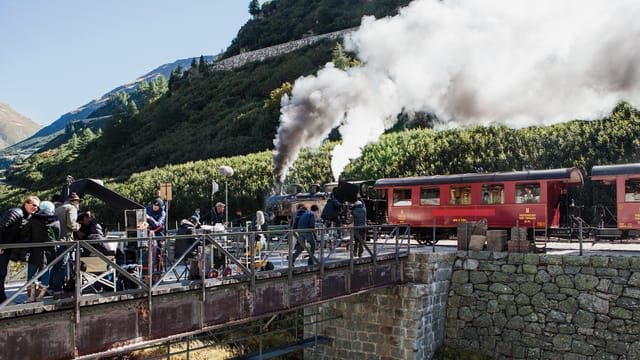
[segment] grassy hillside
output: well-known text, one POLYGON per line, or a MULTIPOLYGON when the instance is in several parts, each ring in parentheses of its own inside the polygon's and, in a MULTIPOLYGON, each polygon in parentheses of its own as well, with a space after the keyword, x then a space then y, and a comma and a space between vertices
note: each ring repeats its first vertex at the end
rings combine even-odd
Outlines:
POLYGON ((259 63, 253 63, 235 71, 210 73, 198 78, 187 78, 174 85, 171 92, 132 116, 117 116, 107 123, 101 136, 88 143, 68 149, 72 154, 64 154, 65 146, 35 155, 30 159, 11 168, 11 174, 7 175, 11 182, 25 184, 37 188, 50 186, 51 182, 71 174, 77 177, 125 177, 137 172, 165 165, 258 152, 272 148, 279 117, 278 105, 264 108, 264 103, 271 91, 287 81, 292 82, 299 76, 313 72, 331 58, 334 42, 322 42, 295 52, 259 63))
MULTIPOLYGON (((383 177, 413 176, 423 172, 428 175, 474 172, 480 167, 489 172, 519 170, 530 168, 542 169, 577 166, 587 175, 593 165, 640 162, 640 112, 623 103, 615 109, 610 118, 593 121, 574 121, 547 127, 533 127, 516 130, 498 126, 436 131, 429 129, 415 129, 386 134, 377 142, 366 146, 362 156, 347 167, 343 177, 351 179, 375 179, 383 177)), ((241 210, 247 215, 264 206, 265 197, 270 194, 273 185, 270 150, 251 154, 189 162, 146 170, 121 179, 105 179, 108 186, 143 204, 151 202, 161 182, 172 182, 174 199, 171 204, 170 217, 172 222, 191 214, 195 207, 206 208, 211 204, 211 180, 216 179, 222 190, 214 195, 213 201, 224 201, 224 179, 218 174, 218 168, 223 165, 231 166, 236 172, 228 181, 230 211, 241 210)), ((330 166, 330 152, 336 142, 327 142, 316 152, 304 151, 295 163, 288 178, 288 182, 307 185, 332 181, 330 166)), ((85 208, 93 208, 103 221, 114 222, 121 221, 121 213, 89 198, 81 204, 85 208)), ((608 200, 596 197, 589 183, 575 200, 587 209, 593 204, 608 200)), ((2 207, 18 203, 26 192, 7 189, 1 192, 8 195, 0 201, 2 207)), ((61 179, 59 185, 36 193, 47 199, 55 191, 60 191, 61 179)))
MULTIPOLYGON (((110 104, 95 112, 93 116, 103 115, 113 109, 113 116, 102 125, 102 135, 88 140, 83 133, 85 127, 78 123, 74 132, 81 141, 72 138, 73 144, 52 143, 44 147, 45 151, 10 168, 7 173, 8 180, 12 183, 35 188, 47 188, 68 174, 78 177, 126 177, 133 173, 160 166, 198 160, 246 154, 272 149, 279 118, 278 103, 264 106, 272 91, 286 82, 293 83, 298 77, 314 73, 330 59, 335 42, 324 41, 294 52, 244 66, 233 71, 202 71, 194 73, 190 71, 169 80, 170 92, 162 98, 140 108, 130 109, 115 108, 110 104)), ((396 14, 399 7, 408 4, 409 0, 397 1, 368 0, 346 1, 323 0, 309 1, 275 0, 264 4, 261 11, 239 31, 238 36, 225 56, 234 54, 234 44, 243 43, 243 50, 255 49, 300 38, 306 34, 315 34, 347 28, 359 24, 362 15, 371 14, 379 17, 396 14)), ((68 139, 73 136, 68 132, 58 139, 68 139)), ((96 134, 97 128, 90 128, 96 134)))

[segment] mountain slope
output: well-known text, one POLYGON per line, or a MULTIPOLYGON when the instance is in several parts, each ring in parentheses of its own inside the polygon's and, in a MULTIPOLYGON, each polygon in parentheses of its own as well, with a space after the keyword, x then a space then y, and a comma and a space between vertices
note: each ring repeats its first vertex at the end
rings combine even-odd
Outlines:
MULTIPOLYGON (((37 151, 50 141, 59 135, 65 128, 68 123, 75 120, 82 120, 86 119, 94 112, 103 106, 111 94, 115 93, 122 90, 128 93, 133 91, 141 81, 147 81, 148 82, 162 75, 168 80, 172 71, 179 66, 183 68, 188 68, 193 60, 192 58, 177 60, 171 63, 162 65, 129 83, 118 87, 104 94, 100 97, 78 108, 63 115, 49 125, 45 127, 40 126, 24 136, 2 147, 2 129, 0 129, 0 163, 0 169, 12 163, 14 159, 21 157, 25 157, 37 151)), ((205 56, 206 61, 212 61, 214 56, 205 56)))
POLYGON ((42 126, 14 110, 9 104, 0 103, 0 149, 1 149, 14 144, 32 135, 42 127, 42 126))
MULTIPOLYGON (((84 143, 80 152, 70 152, 57 157, 56 161, 41 165, 36 158, 31 166, 37 166, 43 180, 54 178, 60 173, 90 176, 111 176, 118 177, 165 164, 177 164, 189 161, 245 154, 272 148, 279 117, 279 101, 284 84, 314 73, 331 58, 336 39, 327 39, 304 48, 289 45, 295 40, 307 41, 314 34, 327 34, 319 30, 345 30, 359 23, 364 13, 378 17, 396 15, 399 6, 408 4, 411 0, 355 0, 351 1, 319 0, 308 1, 290 0, 276 0, 262 4, 264 9, 268 3, 269 13, 263 12, 243 26, 238 35, 242 40, 242 48, 237 56, 241 59, 250 53, 247 49, 262 49, 267 43, 286 50, 274 56, 270 50, 268 55, 237 66, 221 69, 216 66, 228 60, 236 66, 232 50, 226 53, 223 61, 217 62, 202 76, 192 76, 187 72, 169 81, 170 93, 154 103, 129 113, 129 109, 110 118, 101 130, 102 135, 90 143, 84 143), (268 23, 273 23, 272 29, 288 29, 295 25, 296 31, 285 36, 271 37, 276 33, 261 33, 268 38, 257 36, 246 36, 268 23), (316 18, 305 15, 314 12, 332 15, 316 18), (272 98, 274 89, 278 91, 275 100, 272 98)), ((7 177, 21 172, 18 168, 7 177)), ((20 183, 20 178, 14 178, 14 183, 20 183)), ((109 113, 92 112, 103 116, 109 113)))

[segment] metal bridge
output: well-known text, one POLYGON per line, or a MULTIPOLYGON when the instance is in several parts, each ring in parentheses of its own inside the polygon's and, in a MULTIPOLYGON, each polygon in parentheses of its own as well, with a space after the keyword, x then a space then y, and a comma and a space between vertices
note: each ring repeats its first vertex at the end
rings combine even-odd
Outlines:
MULTIPOLYGON (((309 262, 309 249, 300 235, 305 231, 283 229, 264 232, 212 232, 193 235, 146 238, 111 238, 104 240, 56 242, 58 257, 28 282, 23 274, 7 285, 9 298, 0 305, 0 347, 13 350, 0 353, 0 359, 87 359, 120 354, 147 345, 179 338, 288 312, 308 306, 389 286, 402 282, 403 265, 410 248, 409 227, 381 226, 372 228, 315 229, 318 245, 309 262), (68 258, 67 271, 75 286, 66 298, 46 297, 39 302, 25 303, 27 289, 49 269, 68 258), (364 252, 362 257, 354 257, 352 250, 358 229, 368 233, 368 241, 362 241, 364 252), (184 254, 175 254, 176 241, 187 241, 188 245, 184 254), (116 249, 117 256, 97 249, 100 245, 116 249), (297 246, 305 249, 295 262, 292 256, 297 246)), ((52 243, 10 244, 4 248, 42 247, 52 243)))

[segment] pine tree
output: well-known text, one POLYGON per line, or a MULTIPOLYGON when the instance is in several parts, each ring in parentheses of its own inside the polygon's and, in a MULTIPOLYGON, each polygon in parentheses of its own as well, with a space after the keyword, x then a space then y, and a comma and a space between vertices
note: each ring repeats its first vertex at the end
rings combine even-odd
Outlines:
POLYGON ((332 52, 332 61, 336 68, 343 70, 352 67, 357 66, 361 63, 359 61, 352 58, 347 54, 345 53, 341 44, 337 43, 332 52))
POLYGON ((249 6, 249 14, 253 16, 253 17, 257 16, 260 12, 260 5, 258 0, 251 0, 249 6))
POLYGON ((198 65, 198 69, 201 74, 208 74, 209 72, 209 70, 208 65, 204 56, 205 55, 201 55, 198 65))
POLYGON ((183 70, 181 66, 179 64, 177 67, 172 70, 169 81, 168 86, 169 94, 174 91, 178 88, 178 83, 181 79, 183 70))

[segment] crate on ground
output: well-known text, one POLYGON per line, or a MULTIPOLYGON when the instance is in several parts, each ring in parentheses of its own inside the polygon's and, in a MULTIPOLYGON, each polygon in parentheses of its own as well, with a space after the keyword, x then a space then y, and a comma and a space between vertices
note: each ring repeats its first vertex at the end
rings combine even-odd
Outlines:
MULTIPOLYGON (((477 222, 468 222, 458 223, 457 229, 458 250, 473 250, 469 248, 470 244, 471 237, 474 235, 479 235, 486 236, 488 226, 486 220, 482 220, 477 222)), ((474 241, 477 243, 482 241, 482 240, 478 238, 474 241)), ((477 247, 477 244, 473 245, 477 247)))
POLYGON ((469 250, 476 251, 480 251, 484 250, 485 243, 487 238, 485 235, 471 235, 470 237, 469 246, 469 250))
POLYGON ((515 240, 511 240, 507 242, 508 246, 508 252, 516 252, 521 253, 534 252, 535 248, 534 244, 527 240, 520 240, 522 241, 515 240))
POLYGON ((515 241, 522 241, 527 240, 527 228, 525 227, 512 227, 511 229, 511 233, 510 240, 515 241))
POLYGON ((487 251, 501 252, 507 250, 507 230, 488 230, 487 232, 486 247, 487 251))
POLYGON ((535 250, 535 246, 527 237, 527 227, 512 227, 511 230, 510 239, 507 243, 507 250, 510 252, 522 252, 520 253, 528 252, 532 252, 535 250))

